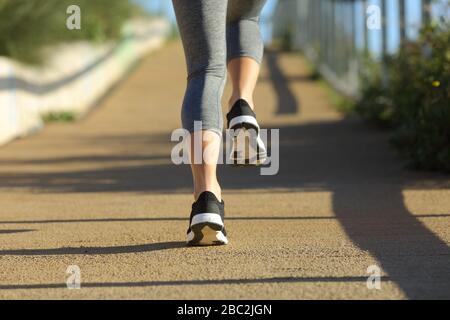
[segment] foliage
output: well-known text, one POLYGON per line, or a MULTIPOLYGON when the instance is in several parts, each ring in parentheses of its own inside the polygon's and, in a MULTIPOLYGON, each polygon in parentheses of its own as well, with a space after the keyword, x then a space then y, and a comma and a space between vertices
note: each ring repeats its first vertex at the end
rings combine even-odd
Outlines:
POLYGON ((120 37, 123 23, 138 10, 131 0, 51 0, 0 0, 0 55, 7 56, 28 63, 38 63, 43 61, 43 48, 62 41, 85 40, 101 42, 110 39, 116 39, 120 37), (78 5, 81 9, 81 30, 69 30, 66 26, 66 20, 69 16, 66 12, 69 5, 78 5))
POLYGON ((45 114, 41 119, 45 122, 43 123, 62 122, 71 122, 75 121, 77 117, 74 113, 70 112, 50 112, 52 113, 45 114))
POLYGON ((417 168, 450 172, 450 25, 446 23, 433 23, 423 28, 420 37, 417 41, 404 44, 396 55, 386 58, 386 69, 372 68, 369 76, 364 77, 362 95, 356 106, 356 111, 369 121, 394 129, 392 141, 394 146, 407 158, 412 166, 417 168), (387 78, 382 79, 383 71, 387 78))

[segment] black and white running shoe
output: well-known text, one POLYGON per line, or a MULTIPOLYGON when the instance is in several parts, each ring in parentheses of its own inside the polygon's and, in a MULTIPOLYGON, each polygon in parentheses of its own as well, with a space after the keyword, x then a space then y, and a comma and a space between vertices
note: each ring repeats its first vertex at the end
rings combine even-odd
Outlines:
POLYGON ((229 133, 233 143, 230 155, 233 164, 238 165, 258 165, 262 164, 266 161, 267 155, 266 147, 260 136, 260 128, 254 112, 246 101, 240 98, 233 106, 227 116, 229 133))
POLYGON ((190 225, 187 234, 187 245, 198 246, 224 245, 228 243, 228 241, 224 225, 224 201, 219 202, 215 195, 211 192, 207 191, 201 194, 196 202, 192 206, 192 210, 190 218, 190 225))

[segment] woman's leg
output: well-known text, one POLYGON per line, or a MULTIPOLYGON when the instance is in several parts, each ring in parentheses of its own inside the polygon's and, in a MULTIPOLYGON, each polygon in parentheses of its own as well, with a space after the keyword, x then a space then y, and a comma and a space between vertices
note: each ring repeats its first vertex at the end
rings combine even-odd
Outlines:
POLYGON ((231 60, 228 64, 228 69, 233 88, 231 96, 228 101, 228 109, 231 109, 235 102, 241 99, 245 99, 253 110, 254 108, 253 95, 259 74, 260 70, 260 66, 254 59, 246 57, 239 57, 231 60))
POLYGON ((261 11, 267 0, 229 0, 227 19, 227 53, 228 69, 233 88, 232 94, 229 100, 229 109, 233 106, 235 102, 241 99, 245 99, 253 110, 254 107, 253 98, 253 94, 259 74, 261 61, 263 56, 263 43, 260 32, 259 25, 259 18, 261 11))
POLYGON ((263 43, 259 27, 259 16, 267 0, 249 0, 245 1, 235 0, 229 0, 227 15, 227 54, 228 68, 233 88, 232 94, 229 100, 228 127, 233 138, 233 143, 230 156, 233 163, 241 165, 259 165, 265 163, 267 156, 266 147, 260 135, 260 128, 254 112, 253 94, 259 74, 261 61, 263 56, 263 43))
MULTIPOLYGON (((199 195, 205 191, 209 191, 215 194, 218 200, 221 201, 221 188, 217 179, 217 175, 216 171, 217 167, 217 160, 220 152, 221 142, 220 136, 215 132, 206 130, 198 133, 198 139, 200 140, 197 144, 201 146, 201 153, 203 153, 203 159, 201 163, 196 164, 194 157, 195 152, 194 147, 195 143, 191 143, 191 169, 193 177, 194 187, 194 199, 198 199, 199 195)), ((195 139, 192 134, 191 138, 195 139)))
POLYGON ((196 200, 203 191, 212 191, 220 201, 221 191, 217 179, 216 170, 223 126, 223 121, 221 109, 221 100, 226 77, 226 24, 227 0, 173 0, 176 15, 185 53, 188 72, 188 82, 182 108, 182 117, 183 127, 193 134, 196 130, 195 122, 202 121, 198 131, 200 141, 197 145, 201 145, 200 155, 204 150, 208 150, 207 159, 195 159, 202 162, 195 164, 192 155, 200 150, 194 150, 194 138, 191 134, 191 166, 194 183, 194 196, 196 200))

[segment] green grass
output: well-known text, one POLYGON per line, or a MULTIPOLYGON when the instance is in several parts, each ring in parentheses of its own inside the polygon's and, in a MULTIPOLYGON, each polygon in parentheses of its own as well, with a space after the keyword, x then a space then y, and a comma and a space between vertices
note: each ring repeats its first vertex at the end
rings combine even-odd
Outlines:
POLYGON ((355 114, 355 110, 356 102, 351 98, 347 97, 339 92, 335 89, 327 82, 321 78, 317 80, 317 81, 320 86, 325 90, 331 102, 335 107, 338 111, 346 115, 355 114))
POLYGON ((77 116, 72 112, 51 112, 42 116, 42 118, 43 122, 47 124, 49 123, 53 123, 57 122, 66 123, 74 122, 77 118, 77 116))
POLYGON ((305 59, 306 63, 306 67, 308 71, 309 77, 311 80, 316 82, 319 86, 325 90, 331 102, 339 112, 346 114, 355 114, 356 101, 354 99, 347 97, 339 92, 326 81, 321 75, 316 65, 312 63, 305 59))

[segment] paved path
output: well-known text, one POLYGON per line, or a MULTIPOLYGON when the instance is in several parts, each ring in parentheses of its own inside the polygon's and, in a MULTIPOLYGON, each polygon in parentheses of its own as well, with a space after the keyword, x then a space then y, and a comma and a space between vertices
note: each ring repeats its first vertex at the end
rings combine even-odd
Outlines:
POLYGON ((179 126, 179 107, 184 88, 185 68, 179 43, 172 43, 160 51, 151 55, 87 118, 74 124, 52 124, 38 135, 12 143, 0 150, 0 298, 369 298, 450 298, 450 178, 442 175, 405 171, 388 144, 387 136, 353 119, 345 119, 333 110, 326 92, 316 83, 311 81, 302 59, 294 54, 267 55, 256 97, 258 115, 266 128, 281 128, 281 169, 277 176, 260 176, 257 170, 221 166, 220 172, 227 208, 227 223, 231 244, 225 247, 203 248, 185 248, 184 239, 191 200, 188 167, 172 165, 169 156, 173 145, 169 139, 171 131, 179 126), (77 264, 81 269, 82 290, 66 289, 66 267, 77 264), (367 267, 377 264, 382 270, 381 290, 367 290, 367 267))

